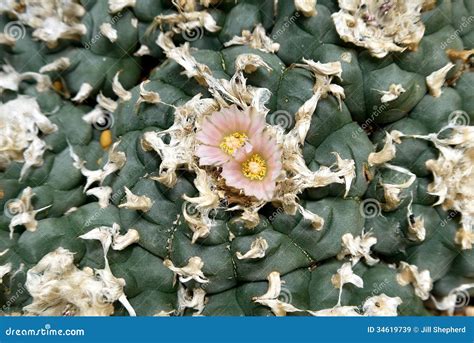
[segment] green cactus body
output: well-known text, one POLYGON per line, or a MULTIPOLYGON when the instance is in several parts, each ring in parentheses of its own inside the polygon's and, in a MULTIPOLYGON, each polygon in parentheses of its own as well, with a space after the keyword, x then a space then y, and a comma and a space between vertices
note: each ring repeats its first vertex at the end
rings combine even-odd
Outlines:
MULTIPOLYGON (((435 7, 421 11, 425 34, 417 46, 400 44, 385 51, 341 38, 335 23, 339 9, 337 1, 319 1, 313 12, 302 8, 300 2, 281 1, 275 9, 273 1, 211 1, 209 6, 184 1, 180 10, 163 1, 137 0, 122 8, 100 1, 83 2, 85 13, 79 22, 88 29, 76 42, 65 41, 41 53, 42 60, 27 61, 27 56, 45 43, 34 40, 29 27, 26 37, 0 52, 19 73, 30 71, 61 81, 74 100, 64 100, 52 90, 40 91, 24 80, 18 90, 4 90, 0 95, 3 104, 26 95, 36 100, 45 116, 58 127, 57 131, 42 137, 48 146, 41 165, 35 165, 21 178, 22 161, 14 161, 0 172, 1 207, 31 190, 33 209, 46 209, 37 213, 35 230, 19 225, 11 229, 11 216, 7 211, 0 218, 0 266, 6 266, 0 301, 9 313, 43 314, 188 315, 222 316, 319 315, 431 315, 434 309, 454 311, 437 303, 473 282, 471 196, 451 191, 453 175, 470 186, 469 172, 461 168, 472 162, 473 78, 467 51, 473 48, 473 7, 469 1, 438 1, 435 7), (203 143, 196 137, 214 113, 225 110, 264 114, 266 122, 262 136, 271 135, 281 152, 282 172, 269 199, 248 195, 245 187, 234 187, 223 177, 226 165, 204 165, 197 151, 203 143), (62 262, 62 283, 67 283, 70 272, 99 294, 113 288, 111 297, 89 307, 63 295, 54 313, 41 306, 31 276, 53 257, 62 262), (65 68, 40 69, 60 59, 67 60, 65 68), (92 282, 91 267, 100 275, 98 284, 92 282), (447 173, 443 163, 451 163, 457 173, 447 173), (99 125, 104 119, 111 120, 106 127, 99 125)), ((0 17, 0 28, 9 22, 0 17)))

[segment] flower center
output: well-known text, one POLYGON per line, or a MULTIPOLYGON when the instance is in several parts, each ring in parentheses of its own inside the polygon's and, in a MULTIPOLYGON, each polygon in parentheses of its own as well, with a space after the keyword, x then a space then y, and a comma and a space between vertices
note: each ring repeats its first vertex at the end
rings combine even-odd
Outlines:
POLYGON ((229 155, 233 155, 235 151, 243 146, 248 138, 246 134, 238 132, 234 132, 234 133, 224 137, 219 146, 225 153, 229 155))
POLYGON ((252 180, 259 180, 259 181, 263 180, 267 172, 267 165, 265 160, 258 154, 254 154, 248 159, 242 163, 242 171, 244 176, 252 180))

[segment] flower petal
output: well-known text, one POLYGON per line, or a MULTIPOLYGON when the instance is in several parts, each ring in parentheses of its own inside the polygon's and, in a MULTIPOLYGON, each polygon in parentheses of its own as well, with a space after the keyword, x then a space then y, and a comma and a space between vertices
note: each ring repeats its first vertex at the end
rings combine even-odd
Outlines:
POLYGON ((214 147, 205 145, 199 145, 196 149, 196 156, 200 158, 200 165, 220 165, 229 161, 230 156, 226 154, 219 148, 214 147))
POLYGON ((196 134, 196 139, 200 142, 207 145, 218 146, 222 140, 223 139, 223 135, 216 127, 211 124, 208 125, 204 126, 203 126, 201 130, 196 134))

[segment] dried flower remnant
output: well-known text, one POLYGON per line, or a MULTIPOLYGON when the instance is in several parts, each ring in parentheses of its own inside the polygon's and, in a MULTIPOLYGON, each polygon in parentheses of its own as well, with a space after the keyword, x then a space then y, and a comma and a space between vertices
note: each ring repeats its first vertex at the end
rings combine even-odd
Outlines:
POLYGON ((428 300, 430 291, 433 287, 433 280, 431 279, 429 270, 419 271, 417 265, 411 265, 407 263, 402 261, 399 267, 399 272, 396 277, 397 281, 401 286, 405 286, 411 284, 415 290, 415 294, 423 300, 428 300))
POLYGON ((146 56, 151 54, 150 48, 147 46, 143 44, 139 46, 139 48, 134 54, 134 56, 146 56))
POLYGON ((148 212, 151 208, 153 204, 152 200, 148 197, 143 195, 136 195, 131 192, 127 187, 125 187, 126 199, 126 201, 118 206, 120 208, 126 208, 131 210, 135 210, 144 212, 148 212))
POLYGON ((203 27, 210 32, 216 32, 221 29, 216 23, 214 19, 210 14, 205 11, 200 12, 197 11, 193 12, 184 12, 177 14, 160 15, 154 18, 154 25, 162 25, 167 24, 171 26, 172 32, 179 33, 186 32, 194 29, 203 27))
POLYGON ((112 84, 112 89, 115 94, 121 99, 119 100, 127 101, 131 99, 132 98, 132 94, 131 92, 126 90, 120 82, 119 78, 121 71, 118 71, 114 76, 112 84))
POLYGON ((15 99, 0 105, 0 170, 7 168, 12 161, 20 162, 24 162, 20 175, 20 180, 24 177, 30 168, 34 166, 41 166, 43 163, 43 154, 49 148, 42 139, 41 134, 47 135, 57 131, 57 126, 50 121, 46 116, 42 114, 39 106, 35 99, 25 96, 20 96, 15 99))
POLYGON ((108 176, 119 170, 125 165, 126 161, 126 157, 125 153, 117 150, 117 148, 120 142, 115 142, 112 146, 108 152, 108 160, 104 166, 100 169, 94 170, 90 170, 85 167, 85 163, 73 150, 72 146, 69 147, 70 156, 73 160, 73 166, 81 171, 81 172, 87 179, 86 183, 84 187, 84 193, 89 189, 91 185, 97 182, 101 185, 108 176))
POLYGON ((407 214, 408 228, 407 237, 411 240, 420 242, 424 240, 426 236, 426 229, 424 223, 424 218, 421 216, 414 216, 412 208, 412 203, 411 201, 407 208, 407 214))
POLYGON ((295 307, 291 304, 281 300, 277 298, 280 296, 281 290, 281 285, 283 282, 280 278, 280 273, 276 271, 272 271, 267 277, 268 283, 268 289, 266 293, 260 296, 251 299, 255 302, 265 306, 269 307, 273 313, 277 316, 285 316, 289 312, 299 312, 303 311, 295 307))
POLYGON ((347 233, 342 236, 342 248, 340 252, 336 257, 340 260, 344 259, 346 256, 350 256, 351 261, 353 266, 359 262, 364 257, 366 264, 370 266, 374 265, 379 262, 379 259, 372 257, 370 254, 371 247, 377 243, 377 238, 372 236, 370 232, 361 232, 363 233, 359 236, 354 237, 351 233, 347 233))
POLYGON ((408 176, 407 180, 398 184, 384 183, 382 179, 380 183, 383 189, 385 202, 381 204, 384 211, 390 211, 398 208, 402 200, 401 194, 403 189, 407 189, 414 183, 416 179, 416 175, 409 171, 408 169, 386 163, 384 163, 382 167, 393 170, 401 174, 408 176))
POLYGON ((8 64, 5 64, 1 66, 2 71, 0 71, 0 94, 2 94, 5 90, 18 91, 19 87, 19 85, 22 81, 21 74, 16 71, 13 67, 8 64))
POLYGON ((71 63, 70 59, 66 57, 60 57, 52 62, 45 65, 40 68, 39 71, 40 73, 44 73, 56 71, 61 71, 65 70, 70 67, 71 63))
POLYGON ((267 242, 264 238, 260 237, 258 237, 252 242, 249 250, 244 254, 243 255, 240 251, 236 253, 236 257, 240 260, 251 259, 257 259, 265 257, 266 250, 267 250, 269 246, 267 242))
POLYGON ((303 13, 304 16, 308 17, 312 17, 316 15, 317 15, 316 5, 317 1, 318 0, 295 0, 294 2, 296 10, 302 13, 303 13))
POLYGON ((203 311, 205 307, 206 301, 206 294, 205 290, 199 287, 192 289, 192 291, 188 289, 180 283, 178 290, 178 306, 177 313, 182 314, 187 308, 195 310, 195 312, 193 312, 193 316, 200 316, 203 311))
POLYGON ((99 29, 101 34, 102 34, 112 43, 114 43, 118 38, 117 30, 114 29, 110 23, 104 23, 100 25, 99 29))
POLYGON ((331 308, 314 311, 312 310, 307 310, 307 312, 313 316, 322 316, 326 317, 331 316, 350 316, 352 317, 357 316, 361 316, 361 314, 357 312, 357 307, 355 306, 338 306, 336 305, 335 307, 331 308))
MULTIPOLYGON (((299 309, 284 299, 280 299, 282 292, 282 284, 285 282, 281 280, 279 272, 273 271, 267 276, 268 284, 267 292, 263 295, 251 298, 253 301, 269 308, 277 316, 285 316, 289 313, 294 312, 306 312, 313 316, 397 316, 397 308, 402 302, 401 298, 397 297, 390 297, 383 293, 378 295, 367 298, 361 307, 353 306, 340 306, 341 298, 334 307, 320 310, 311 310, 299 309)), ((344 283, 352 283, 358 287, 363 287, 362 279, 356 275, 352 273, 350 263, 346 263, 339 269, 337 274, 334 275, 333 280, 337 277, 339 286, 341 291, 344 283)), ((284 291, 288 294, 288 289, 284 291)))
POLYGON ((280 44, 274 42, 271 38, 267 36, 265 32, 265 28, 259 23, 252 32, 247 30, 243 30, 241 36, 235 36, 229 41, 223 44, 226 47, 236 45, 245 45, 258 50, 270 53, 275 53, 279 50, 280 44))
POLYGON ((49 208, 52 205, 35 210, 32 205, 31 201, 34 195, 31 187, 26 187, 23 191, 20 198, 13 201, 9 202, 7 206, 7 210, 12 216, 9 226, 10 234, 10 239, 14 238, 13 237, 14 229, 17 226, 23 225, 27 231, 32 232, 36 231, 38 226, 38 222, 35 218, 36 214, 49 208))
POLYGON ((0 77, 0 95, 6 90, 17 92, 22 81, 27 80, 34 80, 36 83, 36 88, 38 92, 43 92, 47 90, 51 87, 51 79, 46 75, 40 73, 30 72, 18 73, 10 64, 5 64, 1 66, 0 77))
POLYGON ((112 274, 107 257, 110 246, 115 250, 121 250, 138 240, 138 232, 132 229, 128 231, 126 235, 121 236, 119 232, 120 228, 116 223, 111 227, 102 227, 96 228, 78 238, 89 240, 99 240, 102 246, 105 268, 93 270, 87 266, 81 270, 74 265, 74 254, 68 250, 61 247, 47 254, 32 268, 27 273, 27 279, 25 285, 34 300, 23 309, 27 315, 58 316, 108 316, 114 313, 114 302, 119 301, 131 316, 136 316, 135 311, 129 302, 123 290, 126 284, 124 279, 117 278, 112 274))
POLYGON ((426 163, 427 169, 433 173, 433 181, 428 188, 429 193, 439 197, 438 201, 434 205, 442 205, 444 210, 454 210, 461 214, 461 226, 458 230, 455 237, 455 242, 460 245, 463 250, 471 249, 474 242, 474 234, 473 230, 474 220, 474 168, 472 168, 474 161, 473 153, 474 145, 474 127, 465 125, 457 125, 455 121, 449 124, 441 129, 438 133, 426 135, 406 135, 399 133, 399 138, 413 138, 426 140, 432 142, 439 151, 439 155, 437 160, 428 160, 426 163))
POLYGON ((213 221, 210 217, 210 212, 218 207, 220 203, 220 199, 223 195, 224 191, 218 191, 211 176, 206 173, 203 169, 196 169, 196 176, 194 183, 199 192, 199 196, 195 197, 190 197, 184 194, 183 198, 188 202, 183 203, 183 216, 189 227, 193 232, 192 243, 195 243, 197 239, 205 237, 210 233, 213 221))
POLYGON ((188 264, 182 267, 176 267, 171 260, 168 259, 164 260, 163 264, 172 271, 178 276, 181 283, 185 283, 193 280, 199 283, 208 283, 209 279, 205 276, 202 270, 204 263, 200 257, 196 256, 189 258, 188 264))
POLYGON ((147 80, 141 83, 139 87, 140 91, 139 92, 139 96, 137 100, 135 106, 135 108, 137 111, 141 103, 145 103, 156 104, 160 103, 161 99, 158 93, 151 91, 149 91, 145 89, 145 85, 149 83, 151 81, 147 80))
POLYGON ((115 277, 112 273, 105 255, 105 268, 94 270, 88 267, 81 270, 74 265, 74 254, 66 249, 61 247, 47 254, 32 268, 27 273, 26 288, 33 298, 31 303, 23 308, 26 315, 35 316, 108 316, 114 313, 113 303, 118 300, 122 303, 131 316, 135 316, 135 312, 128 301, 123 291, 125 280, 115 277))
POLYGON ((2 284, 3 280, 2 280, 4 276, 11 272, 12 267, 11 264, 12 263, 6 263, 8 264, 0 265, 0 285, 2 284))
POLYGON ((455 240, 456 244, 460 245, 463 250, 471 250, 474 243, 474 231, 470 228, 462 227, 457 230, 455 237, 455 240))
POLYGON ((395 134, 392 130, 392 134, 386 133, 385 143, 381 151, 375 152, 370 153, 368 157, 368 162, 370 166, 374 166, 382 165, 390 161, 395 157, 396 153, 396 147, 394 143, 400 143, 395 134))
POLYGON ((446 53, 449 59, 453 62, 459 60, 467 64, 474 53, 474 49, 465 50, 447 49, 446 48, 446 53))
POLYGON ((399 297, 390 297, 382 293, 381 295, 373 296, 367 299, 362 306, 362 308, 355 306, 341 306, 337 305, 332 308, 315 311, 307 310, 307 312, 313 316, 386 316, 398 316, 397 310, 398 306, 403 302, 399 297), (363 311, 363 314, 359 313, 363 311))
POLYGON ((198 11, 198 4, 194 1, 171 1, 179 13, 161 14, 155 17, 152 24, 150 26, 149 30, 154 30, 159 26, 164 33, 163 26, 166 25, 169 29, 168 33, 172 35, 176 33, 183 35, 183 38, 189 38, 193 40, 201 38, 203 28, 210 32, 216 32, 220 30, 220 28, 211 14, 205 9, 198 11))
POLYGON ((352 262, 347 262, 342 265, 332 277, 331 280, 332 285, 336 288, 339 289, 339 293, 338 302, 336 306, 340 306, 341 303, 342 291, 344 284, 350 283, 359 288, 363 288, 363 281, 361 277, 355 274, 352 269, 352 262))
POLYGON ((86 26, 81 23, 81 18, 85 13, 85 9, 81 6, 77 0, 45 0, 41 1, 33 0, 25 0, 21 3, 25 6, 18 6, 18 2, 14 1, 8 2, 0 8, 0 12, 6 12, 15 16, 20 22, 34 28, 33 37, 45 42, 50 47, 57 47, 59 39, 73 39, 77 40, 88 31, 86 26))
POLYGON ((391 102, 392 101, 396 99, 402 94, 406 92, 406 91, 401 84, 391 84, 388 90, 386 91, 377 90, 378 92, 382 94, 381 101, 383 103, 391 102))
POLYGON ((115 13, 119 12, 128 7, 132 7, 133 8, 136 4, 136 0, 108 0, 108 5, 110 14, 111 13, 115 13))
POLYGON ((98 187, 92 188, 86 191, 86 195, 90 195, 95 196, 98 200, 99 205, 101 208, 105 208, 109 206, 110 202, 110 198, 112 194, 113 191, 111 187, 105 186, 103 187, 98 187))
POLYGON ((93 90, 93 86, 90 84, 86 82, 85 82, 81 84, 81 85, 78 92, 76 94, 71 100, 75 102, 81 103, 87 99, 91 94, 93 90))
MULTIPOLYGON (((89 240, 98 240, 102 243, 103 247, 112 247, 113 250, 119 251, 124 249, 130 245, 138 242, 140 238, 137 230, 133 229, 129 229, 126 234, 122 235, 120 233, 120 226, 115 223, 111 227, 103 226, 95 228, 83 235, 79 236, 79 238, 89 240)), ((104 249, 104 253, 107 254, 108 250, 104 249)))
POLYGON ((400 297, 390 297, 383 293, 382 294, 368 298, 363 305, 364 315, 369 316, 398 316, 397 310, 398 306, 403 303, 400 297))
POLYGON ((378 58, 382 58, 392 51, 397 52, 401 52, 408 48, 415 51, 423 36, 425 28, 420 18, 420 14, 423 6, 424 0, 412 0, 408 1, 386 0, 382 1, 376 0, 339 0, 340 11, 331 15, 335 24, 337 32, 343 40, 368 49, 371 54, 378 58))
POLYGON ((450 62, 438 70, 435 71, 426 77, 426 83, 428 87, 430 95, 435 96, 433 97, 438 97, 442 94, 442 90, 441 89, 444 84, 446 80, 446 77, 449 71, 456 65, 450 62))

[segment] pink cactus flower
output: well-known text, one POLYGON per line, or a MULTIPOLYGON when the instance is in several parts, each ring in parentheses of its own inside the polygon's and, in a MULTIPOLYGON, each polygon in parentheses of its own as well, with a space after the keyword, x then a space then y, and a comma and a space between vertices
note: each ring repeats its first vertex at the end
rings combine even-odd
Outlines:
POLYGON ((227 185, 242 190, 246 196, 253 196, 261 200, 271 201, 276 187, 276 181, 282 170, 281 155, 281 151, 277 144, 276 140, 271 137, 264 131, 262 134, 253 136, 250 142, 252 149, 249 151, 241 151, 231 160, 223 165, 223 169, 221 174, 224 178, 227 185))
POLYGON ((212 114, 203 121, 201 128, 196 135, 196 139, 202 144, 197 145, 196 154, 201 165, 214 165, 219 166, 229 161, 234 157, 238 150, 251 151, 250 139, 255 136, 261 133, 265 127, 265 117, 248 109, 243 111, 238 108, 234 105, 228 108, 224 108, 219 111, 212 114))

